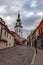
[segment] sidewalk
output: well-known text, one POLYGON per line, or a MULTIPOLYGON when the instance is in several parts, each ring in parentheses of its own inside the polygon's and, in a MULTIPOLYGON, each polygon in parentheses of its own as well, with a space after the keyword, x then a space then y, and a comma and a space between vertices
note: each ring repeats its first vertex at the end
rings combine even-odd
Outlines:
POLYGON ((34 65, 43 65, 43 50, 38 49, 37 52, 37 54, 35 56, 35 60, 34 65))

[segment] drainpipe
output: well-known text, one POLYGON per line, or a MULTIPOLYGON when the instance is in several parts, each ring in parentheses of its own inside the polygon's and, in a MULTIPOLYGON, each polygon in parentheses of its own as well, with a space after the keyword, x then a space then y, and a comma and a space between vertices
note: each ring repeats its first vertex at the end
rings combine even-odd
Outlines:
POLYGON ((32 45, 32 30, 31 32, 31 47, 32 45))
POLYGON ((1 26, 0 36, 0 40, 1 40, 2 32, 2 28, 1 26))
POLYGON ((31 38, 31 47, 32 45, 32 36, 31 38))

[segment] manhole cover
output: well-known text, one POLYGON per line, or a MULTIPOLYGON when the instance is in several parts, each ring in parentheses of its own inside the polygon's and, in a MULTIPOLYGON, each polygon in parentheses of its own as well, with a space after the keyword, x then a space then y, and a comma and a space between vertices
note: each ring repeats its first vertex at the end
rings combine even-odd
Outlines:
POLYGON ((23 54, 19 54, 17 55, 21 55, 23 54))

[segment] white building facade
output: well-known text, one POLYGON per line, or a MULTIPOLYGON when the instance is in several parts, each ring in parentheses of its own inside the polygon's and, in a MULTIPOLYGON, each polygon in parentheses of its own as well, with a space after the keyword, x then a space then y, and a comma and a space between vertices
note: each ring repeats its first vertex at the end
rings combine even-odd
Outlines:
POLYGON ((15 42, 14 37, 10 30, 9 30, 7 25, 5 23, 1 17, 0 19, 0 49, 5 49, 6 48, 13 47, 15 43, 13 42, 15 42))

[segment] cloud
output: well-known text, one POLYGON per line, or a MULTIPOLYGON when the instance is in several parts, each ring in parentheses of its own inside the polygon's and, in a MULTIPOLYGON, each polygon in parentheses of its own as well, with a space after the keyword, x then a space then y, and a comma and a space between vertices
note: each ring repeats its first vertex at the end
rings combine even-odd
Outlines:
POLYGON ((14 20, 12 17, 8 16, 4 18, 6 19, 4 20, 8 21, 6 23, 11 25, 14 20))
POLYGON ((0 14, 5 14, 7 12, 5 7, 7 6, 0 6, 0 14))
POLYGON ((35 29, 38 25, 40 22, 40 21, 43 17, 43 6, 42 8, 43 4, 43 0, 3 0, 5 1, 1 0, 0 1, 0 16, 3 18, 10 29, 10 30, 14 30, 15 23, 17 18, 18 10, 20 11, 21 19, 21 21, 23 25, 23 37, 26 37, 30 34, 31 30, 35 29))
POLYGON ((43 12, 38 12, 37 15, 39 16, 43 16, 43 12))
POLYGON ((32 8, 36 8, 37 6, 37 2, 34 0, 33 0, 30 7, 32 8))
POLYGON ((31 12, 27 14, 26 17, 30 17, 34 15, 34 14, 35 13, 31 12))
POLYGON ((36 28, 33 26, 28 27, 30 26, 28 26, 23 28, 26 30, 29 30, 30 31, 36 28))

